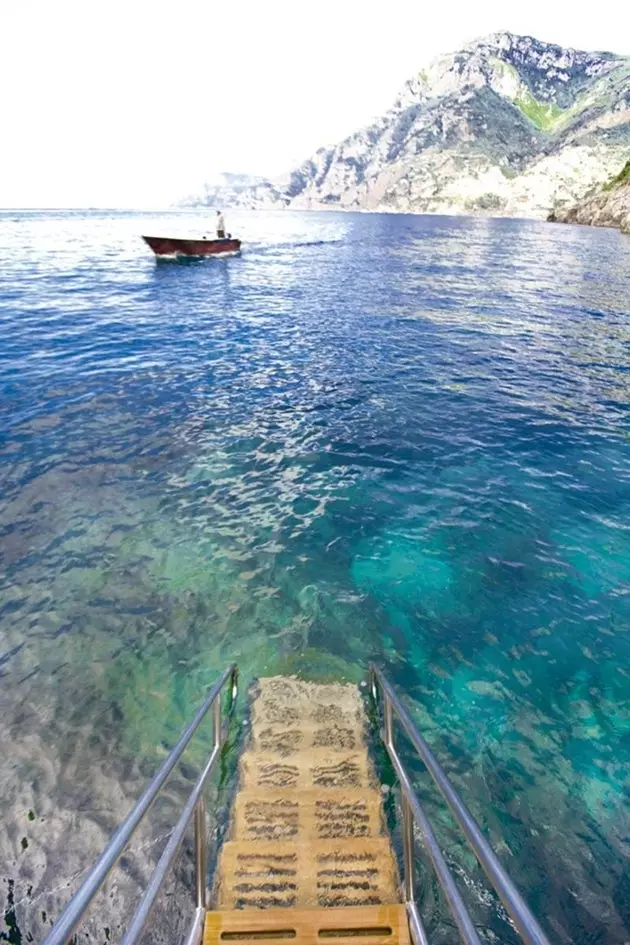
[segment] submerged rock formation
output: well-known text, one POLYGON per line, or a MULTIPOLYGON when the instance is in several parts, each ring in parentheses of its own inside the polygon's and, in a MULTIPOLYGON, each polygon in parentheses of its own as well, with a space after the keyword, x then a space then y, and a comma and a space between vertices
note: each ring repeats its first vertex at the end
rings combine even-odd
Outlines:
POLYGON ((208 188, 196 204, 247 207, 289 207, 299 209, 342 209, 545 217, 558 201, 575 202, 596 185, 606 181, 624 161, 630 147, 630 59, 608 53, 582 52, 507 33, 497 33, 471 44, 457 52, 440 56, 409 81, 388 112, 368 127, 356 132, 332 149, 323 148, 285 178, 274 182, 257 180, 251 186, 208 188))
POLYGON ((577 204, 556 206, 549 216, 550 221, 619 228, 630 235, 630 160, 628 160, 621 171, 606 184, 588 195, 577 204))

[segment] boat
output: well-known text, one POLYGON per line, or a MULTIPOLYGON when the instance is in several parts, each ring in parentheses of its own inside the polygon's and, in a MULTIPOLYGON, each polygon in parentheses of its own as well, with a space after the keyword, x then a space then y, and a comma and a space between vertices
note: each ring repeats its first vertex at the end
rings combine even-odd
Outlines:
POLYGON ((142 238, 158 257, 193 257, 237 255, 241 248, 241 241, 231 237, 210 239, 206 237, 191 239, 160 237, 143 235, 142 238))

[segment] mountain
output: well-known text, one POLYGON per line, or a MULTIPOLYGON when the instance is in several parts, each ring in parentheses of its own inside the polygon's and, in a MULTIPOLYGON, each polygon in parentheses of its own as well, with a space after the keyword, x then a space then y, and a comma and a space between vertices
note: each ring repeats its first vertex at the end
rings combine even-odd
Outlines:
POLYGON ((222 173, 213 182, 205 184, 203 194, 186 197, 179 201, 178 206, 185 207, 195 206, 224 207, 240 207, 244 209, 275 207, 278 203, 278 192, 271 183, 262 177, 240 174, 222 173))
POLYGON ((619 170, 630 151, 630 59, 604 52, 582 52, 503 32, 481 39, 452 54, 440 56, 409 80, 387 114, 332 148, 322 148, 282 180, 262 181, 238 191, 216 189, 198 199, 198 204, 219 203, 225 206, 256 206, 483 214, 545 217, 558 201, 572 202, 619 170))
POLYGON ((587 195, 577 205, 557 205, 549 216, 549 221, 616 227, 630 235, 630 160, 628 160, 620 172, 602 187, 587 195))

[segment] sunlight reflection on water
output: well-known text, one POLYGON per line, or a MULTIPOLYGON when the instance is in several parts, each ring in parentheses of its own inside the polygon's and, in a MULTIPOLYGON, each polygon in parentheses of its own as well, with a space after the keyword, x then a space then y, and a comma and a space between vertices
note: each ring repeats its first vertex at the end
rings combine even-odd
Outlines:
MULTIPOLYGON (((618 234, 521 222, 326 214, 232 214, 227 225, 246 240, 241 258, 157 265, 138 238, 142 231, 178 233, 208 225, 196 215, 11 214, 0 231, 2 349, 0 675, 3 820, 0 851, 20 906, 20 927, 38 937, 63 900, 58 877, 75 878, 102 844, 218 669, 238 658, 245 676, 277 672, 360 680, 370 657, 382 664, 413 701, 417 717, 508 866, 561 940, 624 942, 630 922, 626 874, 629 701, 630 478, 628 452, 630 258, 618 234)), ((453 849, 451 826, 442 823, 444 844, 453 849)), ((474 865, 466 863, 466 877, 475 889, 474 865)))

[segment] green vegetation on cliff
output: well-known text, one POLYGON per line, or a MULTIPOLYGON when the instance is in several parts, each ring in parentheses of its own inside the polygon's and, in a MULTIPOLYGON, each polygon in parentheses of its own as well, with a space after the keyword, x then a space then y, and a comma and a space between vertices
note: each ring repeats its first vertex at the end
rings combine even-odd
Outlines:
POLYGON ((630 158, 619 173, 612 178, 605 184, 603 189, 607 191, 611 190, 620 184, 625 183, 630 183, 630 158))
POLYGON ((490 56, 488 61, 497 76, 503 79, 507 78, 512 80, 519 88, 515 96, 511 99, 514 105, 541 131, 548 131, 554 129, 565 115, 565 111, 553 102, 540 102, 529 89, 524 86, 518 70, 512 63, 506 62, 496 56, 490 56))
POLYGON ((563 110, 554 103, 547 103, 541 102, 534 97, 529 91, 525 90, 520 92, 514 103, 532 123, 542 131, 548 131, 554 128, 563 116, 563 110))

